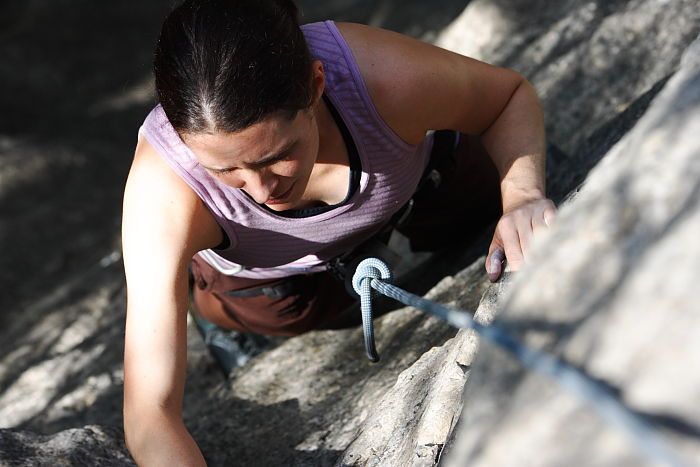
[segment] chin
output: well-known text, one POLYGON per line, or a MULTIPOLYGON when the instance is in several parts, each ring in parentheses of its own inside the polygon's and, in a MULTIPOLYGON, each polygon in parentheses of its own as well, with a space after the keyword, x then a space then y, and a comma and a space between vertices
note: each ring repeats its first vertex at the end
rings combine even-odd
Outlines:
POLYGON ((301 196, 303 192, 295 181, 291 188, 291 192, 279 203, 272 204, 264 203, 268 208, 277 211, 284 211, 298 208, 301 201, 301 196))
POLYGON ((284 211, 294 209, 298 203, 298 199, 294 195, 292 192, 285 200, 279 203, 270 204, 266 203, 264 204, 270 209, 276 211, 284 211))
POLYGON ((295 208, 288 202, 284 202, 286 203, 276 204, 264 204, 270 209, 279 212, 289 210, 295 208))

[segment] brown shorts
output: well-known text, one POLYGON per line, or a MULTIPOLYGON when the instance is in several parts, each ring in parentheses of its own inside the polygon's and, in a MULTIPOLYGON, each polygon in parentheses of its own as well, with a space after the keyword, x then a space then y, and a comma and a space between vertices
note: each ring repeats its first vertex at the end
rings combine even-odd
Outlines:
POLYGON ((194 304, 197 312, 209 321, 223 328, 266 335, 288 336, 297 335, 313 329, 317 329, 328 323, 341 311, 353 304, 355 300, 346 292, 344 284, 329 273, 325 272, 268 280, 251 279, 225 275, 216 270, 196 255, 192 260, 191 269, 194 280, 193 289, 194 304))
MULTIPOLYGON (((343 283, 327 272, 270 280, 249 279, 223 275, 196 255, 192 261, 194 306, 201 316, 223 328, 268 335, 292 336, 325 326, 356 301, 347 292, 343 283)), ((495 167, 477 137, 461 135, 456 152, 469 157, 438 157, 439 162, 429 169, 439 172, 440 184, 426 182, 414 196, 414 203, 407 222, 397 229, 411 240, 412 250, 432 251, 444 248, 450 243, 473 238, 500 216, 501 211, 499 181, 495 167)), ((432 158, 436 156, 435 151, 449 151, 454 147, 446 143, 435 147, 432 158)))

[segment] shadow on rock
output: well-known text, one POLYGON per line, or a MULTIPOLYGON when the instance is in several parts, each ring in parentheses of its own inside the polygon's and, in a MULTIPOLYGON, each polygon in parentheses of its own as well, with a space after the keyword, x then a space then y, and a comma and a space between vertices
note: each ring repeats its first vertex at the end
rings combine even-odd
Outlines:
POLYGON ((216 466, 240 465, 279 466, 333 465, 340 452, 325 449, 301 450, 295 447, 303 442, 314 428, 303 422, 305 418, 296 400, 286 400, 279 403, 268 405, 257 404, 242 399, 226 397, 213 397, 203 404, 196 416, 185 421, 202 451, 209 465, 216 466), (282 423, 269 423, 276 420, 282 423))

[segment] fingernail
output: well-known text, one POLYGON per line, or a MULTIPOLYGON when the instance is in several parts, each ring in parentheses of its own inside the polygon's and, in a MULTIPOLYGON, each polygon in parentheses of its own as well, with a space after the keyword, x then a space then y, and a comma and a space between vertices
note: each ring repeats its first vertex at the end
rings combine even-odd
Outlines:
POLYGON ((487 269, 488 277, 491 282, 496 282, 500 276, 502 271, 503 265, 505 258, 505 251, 501 248, 497 248, 492 254, 488 262, 489 266, 487 269))
POLYGON ((504 248, 497 248, 493 253, 491 259, 492 263, 496 263, 500 266, 503 262, 505 259, 505 253, 503 249, 504 248))
POLYGON ((491 282, 497 281, 501 273, 501 264, 496 257, 492 257, 490 263, 491 265, 488 272, 488 277, 491 282))

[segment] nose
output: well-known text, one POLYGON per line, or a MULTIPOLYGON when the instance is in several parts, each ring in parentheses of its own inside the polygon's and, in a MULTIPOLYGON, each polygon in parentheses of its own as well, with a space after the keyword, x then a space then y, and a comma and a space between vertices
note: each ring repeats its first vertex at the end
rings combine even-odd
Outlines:
POLYGON ((265 169, 260 170, 252 169, 243 169, 238 171, 236 182, 234 186, 243 190, 254 199, 257 203, 262 204, 268 200, 274 191, 277 183, 274 177, 265 169))

